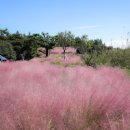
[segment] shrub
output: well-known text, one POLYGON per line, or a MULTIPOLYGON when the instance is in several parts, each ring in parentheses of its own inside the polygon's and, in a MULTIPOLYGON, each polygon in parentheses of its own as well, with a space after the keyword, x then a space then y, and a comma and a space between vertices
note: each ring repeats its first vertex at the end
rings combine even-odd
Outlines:
POLYGON ((111 65, 116 66, 118 66, 122 68, 130 69, 130 49, 118 49, 112 52, 111 62, 111 65))
POLYGON ((108 67, 109 68, 104 67, 95 69, 84 67, 74 67, 76 68, 54 66, 46 64, 31 62, 18 62, 14 63, 0 63, 0 71, 2 75, 0 75, 0 128, 2 130, 129 130, 130 128, 130 92, 130 80, 120 69, 108 67))
POLYGON ((98 65, 104 65, 115 66, 125 69, 130 69, 130 49, 115 49, 111 50, 108 50, 104 51, 99 54, 95 53, 96 52, 90 53, 85 53, 82 57, 86 64, 86 65, 90 66, 94 66, 94 67, 98 65))
POLYGON ((12 59, 15 60, 16 59, 16 55, 11 44, 7 42, 3 41, 0 41, 0 54, 4 56, 8 59, 12 59))

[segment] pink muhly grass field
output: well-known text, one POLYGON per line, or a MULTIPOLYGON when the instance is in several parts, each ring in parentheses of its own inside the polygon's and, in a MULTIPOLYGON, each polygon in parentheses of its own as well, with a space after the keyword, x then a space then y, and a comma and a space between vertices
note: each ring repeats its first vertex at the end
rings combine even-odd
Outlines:
POLYGON ((45 64, 45 63, 50 64, 56 64, 59 65, 57 64, 65 66, 68 65, 66 66, 77 65, 83 65, 84 63, 81 58, 80 56, 72 54, 66 54, 66 58, 64 60, 63 56, 64 58, 63 54, 53 54, 49 55, 49 57, 40 57, 42 58, 37 57, 30 60, 30 61, 35 62, 41 62, 45 64))
MULTIPOLYGON (((59 54, 63 53, 63 48, 61 47, 56 47, 50 51, 52 52, 50 53, 61 53, 59 54)), ((67 53, 76 53, 76 49, 71 47, 67 47, 66 52, 67 53)))
POLYGON ((44 64, 35 62, 18 62, 14 63, 1 63, 0 66, 0 130, 129 130, 130 128, 130 80, 120 69, 108 67, 104 67, 95 69, 86 67, 82 67, 78 66, 73 68, 69 67, 56 66, 48 64, 44 64))

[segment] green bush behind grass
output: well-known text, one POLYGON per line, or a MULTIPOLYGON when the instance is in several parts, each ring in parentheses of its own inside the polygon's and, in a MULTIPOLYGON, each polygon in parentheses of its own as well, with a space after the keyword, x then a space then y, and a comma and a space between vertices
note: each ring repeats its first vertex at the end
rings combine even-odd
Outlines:
POLYGON ((116 66, 121 68, 124 69, 130 70, 130 48, 126 48, 128 49, 115 49, 102 51, 99 55, 95 50, 95 52, 89 53, 87 52, 82 55, 82 57, 86 65, 95 67, 99 65, 106 65, 115 67, 116 66))

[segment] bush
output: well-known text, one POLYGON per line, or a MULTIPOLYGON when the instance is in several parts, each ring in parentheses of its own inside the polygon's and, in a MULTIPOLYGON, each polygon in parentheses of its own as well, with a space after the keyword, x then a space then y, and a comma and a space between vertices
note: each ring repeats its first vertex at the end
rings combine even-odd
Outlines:
POLYGON ((114 66, 118 66, 122 68, 130 69, 130 49, 118 49, 112 52, 111 61, 111 65, 114 66))
POLYGON ((14 63, 0 63, 0 71, 2 74, 0 76, 0 128, 2 130, 126 130, 130 129, 130 101, 130 79, 123 74, 120 69, 106 68, 104 67, 95 69, 83 67, 77 67, 73 68, 65 67, 59 67, 46 64, 35 63, 29 62, 18 62, 14 63))
POLYGON ((11 59, 15 60, 16 58, 16 56, 12 46, 10 43, 2 41, 0 41, 0 54, 6 57, 7 59, 11 59))
POLYGON ((83 60, 85 61, 86 65, 91 66, 106 65, 113 66, 117 66, 124 69, 130 69, 130 49, 113 49, 111 50, 107 50, 103 51, 99 54, 94 52, 92 53, 86 53, 83 55, 82 56, 83 60))

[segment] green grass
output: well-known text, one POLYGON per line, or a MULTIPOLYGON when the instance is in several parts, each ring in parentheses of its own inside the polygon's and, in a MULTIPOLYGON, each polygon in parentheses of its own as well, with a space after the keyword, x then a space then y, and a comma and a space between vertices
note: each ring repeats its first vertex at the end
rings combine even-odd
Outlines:
POLYGON ((127 69, 127 72, 130 77, 130 69, 127 69))
POLYGON ((58 65, 62 65, 64 64, 60 61, 54 61, 52 62, 51 63, 51 64, 58 65))
POLYGON ((130 69, 123 69, 125 73, 129 75, 130 77, 130 69))

